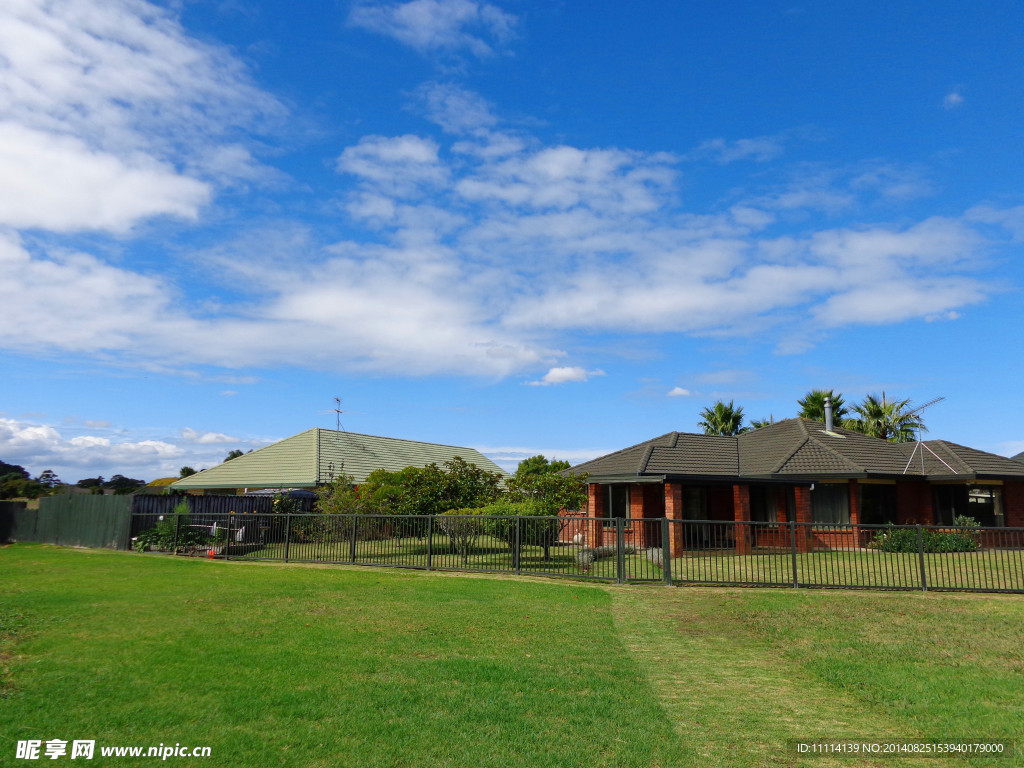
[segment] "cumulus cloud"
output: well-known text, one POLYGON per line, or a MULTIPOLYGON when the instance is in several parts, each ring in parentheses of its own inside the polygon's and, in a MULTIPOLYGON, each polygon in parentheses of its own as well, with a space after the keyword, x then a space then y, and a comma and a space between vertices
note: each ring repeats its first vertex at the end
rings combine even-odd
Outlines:
POLYGON ((170 13, 140 0, 64 0, 52 3, 11 0, 0 5, 0 157, 0 224, 20 228, 39 227, 54 231, 98 230, 123 231, 154 214, 193 218, 211 196, 211 185, 236 171, 251 179, 259 166, 245 146, 244 128, 283 112, 277 101, 252 85, 243 65, 224 49, 190 39, 170 13))
POLYGON ((236 443, 240 442, 240 438, 234 437, 218 432, 200 432, 187 427, 182 429, 181 435, 184 441, 201 445, 236 443))
POLYGON ((668 396, 673 397, 687 397, 692 394, 690 390, 677 386, 676 386, 667 393, 668 396))
POLYGON ((531 386, 548 386, 561 384, 571 382, 586 382, 592 377, 605 375, 604 371, 597 369, 588 371, 584 367, 568 366, 566 367, 553 367, 538 381, 526 382, 531 386))
POLYGON ((53 469, 67 481, 75 482, 65 475, 76 472, 87 474, 101 470, 128 475, 150 473, 167 468, 169 463, 181 458, 185 454, 181 448, 163 440, 117 441, 99 435, 79 435, 68 437, 50 425, 0 418, 0 451, 7 461, 23 465, 36 475, 47 468, 53 469))
POLYGON ((516 17, 489 3, 472 0, 414 0, 406 3, 384 4, 363 3, 354 7, 349 17, 349 24, 395 39, 421 53, 466 51, 482 58, 494 54, 494 45, 502 45, 511 37, 517 21, 516 17))
POLYGON ((6 461, 24 466, 35 475, 52 468, 65 482, 73 483, 82 477, 119 474, 149 480, 159 477, 176 476, 181 466, 187 464, 198 469, 219 464, 224 460, 226 442, 238 447, 258 448, 266 445, 265 441, 234 438, 218 432, 183 428, 179 436, 129 440, 123 437, 120 429, 105 422, 95 422, 89 434, 77 433, 73 425, 55 426, 38 421, 0 417, 0 454, 6 461))

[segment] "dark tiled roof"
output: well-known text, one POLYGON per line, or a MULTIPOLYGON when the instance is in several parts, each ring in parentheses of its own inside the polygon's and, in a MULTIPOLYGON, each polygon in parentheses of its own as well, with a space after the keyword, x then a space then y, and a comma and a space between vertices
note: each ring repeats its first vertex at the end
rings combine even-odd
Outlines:
POLYGON ((898 444, 870 437, 838 427, 827 433, 823 424, 804 419, 788 419, 736 437, 725 437, 673 432, 574 467, 573 471, 587 471, 596 481, 603 477, 647 476, 742 477, 810 478, 836 476, 887 476, 1024 477, 1024 466, 1021 462, 940 440, 898 444))
POLYGON ((661 474, 676 474, 681 473, 703 475, 735 477, 738 473, 738 444, 736 438, 727 438, 698 434, 680 433, 675 445, 670 447, 653 446, 644 469, 646 473, 661 474))

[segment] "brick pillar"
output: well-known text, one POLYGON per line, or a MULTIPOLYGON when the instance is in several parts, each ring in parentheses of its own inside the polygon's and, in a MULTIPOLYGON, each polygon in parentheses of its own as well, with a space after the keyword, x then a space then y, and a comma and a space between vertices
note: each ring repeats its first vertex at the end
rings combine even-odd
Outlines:
POLYGON ((665 516, 669 521, 670 553, 673 558, 683 556, 684 547, 683 526, 670 521, 683 520, 683 503, 682 486, 678 483, 670 483, 666 482, 664 487, 665 501, 665 516))
POLYGON ((639 519, 644 517, 644 485, 635 483, 630 485, 629 498, 629 518, 639 519))
POLYGON ((1014 481, 1005 481, 1003 487, 1003 505, 1005 525, 1009 527, 1024 527, 1024 482, 1014 481))
MULTIPOLYGON (((811 494, 809 486, 796 486, 794 490, 795 500, 795 523, 813 523, 813 516, 811 502, 811 494)), ((811 526, 797 526, 796 533, 797 551, 802 552, 808 552, 813 550, 813 535, 811 526)))
POLYGON ((735 533, 736 549, 738 554, 750 554, 752 547, 753 527, 744 523, 749 523, 751 515, 749 484, 734 484, 733 489, 733 497, 734 519, 739 524, 735 526, 735 533))
POLYGON ((603 529, 602 518, 606 517, 605 502, 605 487, 599 484, 591 483, 588 487, 588 514, 590 518, 595 518, 586 523, 589 529, 586 534, 587 543, 591 548, 602 545, 603 529))

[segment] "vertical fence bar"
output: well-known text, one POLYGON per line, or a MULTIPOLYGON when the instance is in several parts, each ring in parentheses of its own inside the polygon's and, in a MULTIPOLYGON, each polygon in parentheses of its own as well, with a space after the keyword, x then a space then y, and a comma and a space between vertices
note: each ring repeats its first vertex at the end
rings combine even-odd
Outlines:
POLYGON ((433 540, 433 524, 434 520, 433 516, 429 516, 427 520, 427 555, 426 566, 428 571, 432 569, 433 548, 432 544, 433 540))
POLYGON ((665 584, 672 587, 673 580, 672 573, 670 524, 667 517, 661 518, 661 540, 662 550, 661 566, 665 584))
POLYGON ((625 580, 625 554, 624 537, 625 533, 624 518, 619 517, 614 519, 616 520, 616 580, 618 584, 623 584, 625 580))
POLYGON ((350 516, 352 528, 350 544, 350 561, 352 564, 356 564, 357 533, 358 519, 355 515, 350 516))
POLYGON ((222 550, 223 559, 229 559, 230 547, 232 536, 232 523, 233 517, 229 514, 227 518, 226 535, 224 544, 222 550))
POLYGON ((916 525, 918 549, 920 578, 922 591, 928 591, 924 551, 922 529, 920 524, 916 525))
POLYGON ((790 544, 791 563, 792 575, 792 585, 794 589, 799 589, 797 548, 796 533, 796 524, 794 519, 789 520, 790 544))
POLYGON ((516 575, 521 575, 521 517, 516 515, 515 522, 515 527, 514 544, 515 548, 514 553, 514 567, 516 575))
POLYGON ((172 554, 176 555, 178 550, 178 546, 181 514, 175 514, 175 524, 174 537, 172 549, 172 554))
POLYGON ((286 523, 284 547, 284 560, 287 564, 289 560, 290 550, 290 543, 292 522, 290 513, 286 513, 285 517, 286 519, 286 523))

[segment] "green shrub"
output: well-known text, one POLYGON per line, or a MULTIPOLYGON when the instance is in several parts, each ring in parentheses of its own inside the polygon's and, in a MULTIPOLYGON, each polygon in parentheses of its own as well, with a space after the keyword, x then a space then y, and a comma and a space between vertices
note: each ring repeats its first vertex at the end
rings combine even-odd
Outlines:
POLYGON ((485 521, 481 519, 483 513, 481 508, 466 508, 449 511, 437 516, 436 521, 438 526, 449 538, 454 549, 459 553, 463 565, 467 564, 469 555, 477 540, 485 531, 485 521))
MULTIPOLYGON (((959 516, 954 519, 955 530, 937 530, 930 528, 921 528, 920 548, 926 553, 968 552, 977 550, 980 544, 980 538, 976 530, 978 525, 974 518, 959 516)), ((896 528, 891 525, 885 530, 879 532, 869 545, 886 552, 903 553, 914 553, 919 551, 918 528, 896 528)))

